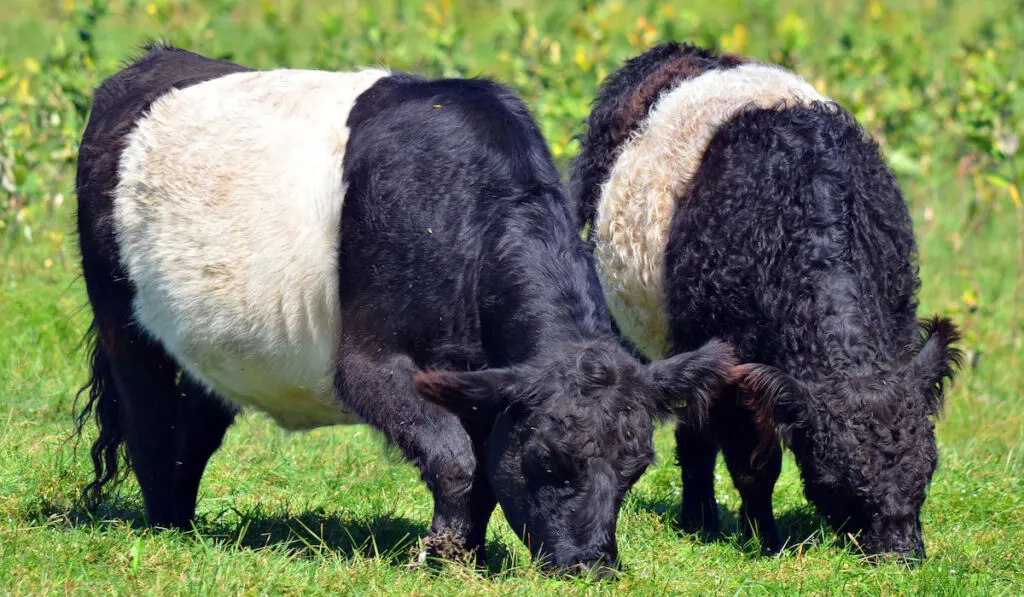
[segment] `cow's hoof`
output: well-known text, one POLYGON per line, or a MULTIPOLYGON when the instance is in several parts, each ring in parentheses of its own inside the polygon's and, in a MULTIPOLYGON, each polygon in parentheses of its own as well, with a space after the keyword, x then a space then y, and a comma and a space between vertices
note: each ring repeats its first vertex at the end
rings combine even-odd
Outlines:
POLYGON ((717 502, 713 499, 695 504, 688 504, 683 507, 677 520, 677 527, 682 533, 696 535, 703 541, 709 541, 720 534, 721 524, 717 502))

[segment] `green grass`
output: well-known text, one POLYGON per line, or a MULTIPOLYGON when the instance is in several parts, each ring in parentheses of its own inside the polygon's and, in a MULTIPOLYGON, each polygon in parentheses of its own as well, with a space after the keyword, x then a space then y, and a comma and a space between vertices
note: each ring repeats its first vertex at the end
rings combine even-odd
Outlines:
POLYGON ((710 9, 667 7, 661 3, 581 2, 576 6, 533 0, 458 3, 380 2, 375 12, 364 1, 197 2, 181 0, 147 3, 117 2, 91 23, 88 3, 10 1, 0 5, 0 169, 5 178, 0 193, 0 593, 23 594, 537 593, 832 594, 1024 594, 1024 402, 1021 398, 1024 326, 1018 292, 1019 216, 1008 189, 1022 187, 1020 156, 999 152, 997 139, 1024 135, 1019 48, 1024 37, 1020 3, 951 1, 872 3, 724 0, 710 9), (805 503, 795 467, 788 455, 775 497, 776 514, 795 549, 770 559, 734 539, 737 499, 722 465, 718 471, 728 539, 707 544, 672 527, 681 492, 669 428, 656 432, 659 460, 641 479, 624 505, 619 528, 620 550, 628 571, 615 583, 552 579, 538 573, 498 510, 487 537, 491 567, 485 575, 454 564, 435 572, 407 567, 415 542, 426 534, 432 503, 416 472, 367 427, 331 428, 290 436, 256 413, 244 416, 233 427, 204 477, 196 533, 152 532, 143 526, 140 498, 134 480, 97 512, 82 511, 76 499, 89 474, 86 443, 75 452, 70 437, 74 394, 86 376, 85 355, 77 348, 89 316, 76 259, 72 220, 74 152, 90 90, 149 34, 256 66, 343 68, 377 62, 431 74, 492 75, 515 86, 528 99, 563 166, 576 149, 573 140, 598 80, 623 59, 662 38, 685 37, 787 63, 845 104, 878 136, 900 177, 917 224, 921 253, 922 313, 950 313, 964 329, 967 364, 938 426, 941 461, 923 514, 929 559, 912 572, 892 564, 869 566, 842 548, 805 503), (89 32, 96 45, 80 42, 79 29, 89 32))

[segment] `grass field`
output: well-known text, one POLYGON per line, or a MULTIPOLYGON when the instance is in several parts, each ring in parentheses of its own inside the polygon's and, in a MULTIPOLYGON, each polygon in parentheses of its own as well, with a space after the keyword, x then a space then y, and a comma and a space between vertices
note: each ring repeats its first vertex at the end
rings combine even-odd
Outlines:
POLYGON ((622 592, 658 594, 1024 594, 1024 317, 1021 291, 1024 169, 1017 146, 1024 131, 1024 18, 1024 1, 933 0, 881 2, 721 0, 708 9, 670 3, 585 0, 567 3, 533 0, 448 2, 285 0, 36 1, 6 0, 0 4, 0 554, 0 594, 406 594, 491 593, 552 594, 622 592), (794 550, 768 559, 734 538, 737 497, 720 465, 720 495, 728 533, 725 540, 705 543, 672 529, 681 487, 668 427, 657 431, 658 459, 632 491, 622 511, 618 540, 627 572, 613 583, 547 578, 530 566, 527 553, 497 511, 489 530, 489 574, 450 564, 436 573, 407 567, 415 542, 427 532, 432 500, 413 470, 368 427, 332 428, 290 436, 256 413, 240 418, 204 476, 196 533, 152 532, 144 527, 135 481, 97 512, 84 512, 77 498, 90 473, 85 449, 69 444, 74 394, 85 378, 85 355, 76 348, 89 319, 73 236, 75 151, 93 87, 150 35, 257 67, 348 68, 374 62, 433 75, 490 75, 516 87, 531 104, 562 166, 569 159, 595 87, 614 65, 663 39, 687 39, 788 64, 847 107, 879 138, 903 185, 919 231, 923 313, 949 313, 965 330, 966 365, 938 427, 941 461, 923 513, 929 560, 912 572, 892 564, 869 566, 844 549, 805 503, 795 467, 789 456, 775 496, 775 510, 794 550))

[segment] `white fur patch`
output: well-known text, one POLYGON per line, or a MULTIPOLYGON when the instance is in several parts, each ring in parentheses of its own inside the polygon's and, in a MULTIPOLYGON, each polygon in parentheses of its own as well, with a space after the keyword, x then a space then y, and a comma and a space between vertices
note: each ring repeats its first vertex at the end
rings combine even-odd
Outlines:
POLYGON ((782 103, 788 106, 828 100, 801 78, 779 67, 753 63, 726 70, 713 70, 681 83, 658 100, 647 119, 624 145, 607 180, 602 186, 595 229, 596 260, 603 290, 611 310, 623 334, 651 359, 667 357, 670 345, 668 322, 664 297, 664 253, 677 198, 681 197, 697 171, 707 146, 719 128, 747 106, 770 108, 782 103))
POLYGON ((237 404, 261 409, 288 430, 359 422, 333 396, 333 373, 340 328, 337 257, 344 190, 342 162, 349 134, 346 122, 356 98, 387 73, 374 68, 352 73, 288 70, 236 73, 170 93, 158 100, 129 136, 120 163, 114 210, 121 258, 137 290, 134 306, 135 319, 190 373, 218 395, 237 404))

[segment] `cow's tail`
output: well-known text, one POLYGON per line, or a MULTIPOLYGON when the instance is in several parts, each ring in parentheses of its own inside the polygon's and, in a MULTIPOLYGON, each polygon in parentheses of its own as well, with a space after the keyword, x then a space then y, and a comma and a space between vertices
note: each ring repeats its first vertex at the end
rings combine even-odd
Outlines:
POLYGON ((75 402, 75 426, 74 437, 79 441, 90 419, 94 420, 99 432, 90 449, 90 454, 94 471, 94 478, 83 490, 83 496, 88 506, 94 506, 99 503, 108 485, 120 482, 130 470, 127 451, 123 448, 124 438, 118 411, 118 397, 112 363, 97 336, 95 325, 91 325, 84 339, 84 344, 89 352, 90 378, 78 391, 75 402), (78 407, 84 395, 84 404, 78 407))

